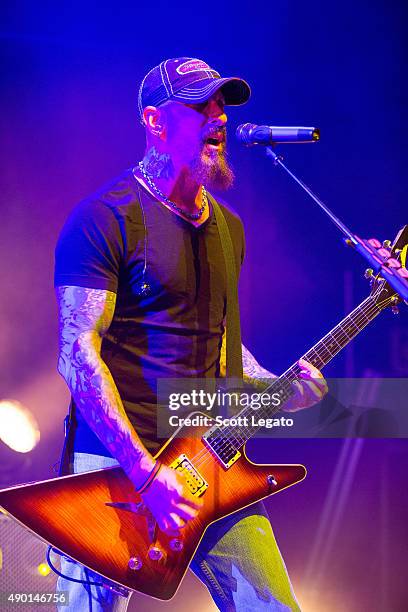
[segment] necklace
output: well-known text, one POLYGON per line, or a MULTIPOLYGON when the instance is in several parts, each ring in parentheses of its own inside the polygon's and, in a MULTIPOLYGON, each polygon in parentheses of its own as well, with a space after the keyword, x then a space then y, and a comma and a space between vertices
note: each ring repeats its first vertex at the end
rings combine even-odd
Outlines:
POLYGON ((203 185, 201 190, 203 206, 195 213, 190 213, 186 211, 170 200, 157 186, 152 179, 151 175, 147 171, 142 161, 138 162, 138 167, 142 175, 147 182, 149 186, 159 197, 162 200, 168 205, 176 211, 187 218, 195 221, 201 218, 207 206, 208 202, 207 193, 205 188, 203 185))

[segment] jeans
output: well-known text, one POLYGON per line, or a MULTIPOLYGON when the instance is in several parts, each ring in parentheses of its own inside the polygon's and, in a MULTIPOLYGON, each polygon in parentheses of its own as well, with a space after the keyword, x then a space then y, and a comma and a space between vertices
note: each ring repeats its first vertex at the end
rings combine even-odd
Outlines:
MULTIPOLYGON (((300 612, 288 575, 263 504, 257 503, 220 520, 208 528, 192 560, 190 568, 205 585, 218 608, 223 612, 246 612, 250 611, 287 612, 300 612)), ((57 582, 57 591, 69 591, 69 606, 58 607, 59 612, 125 612, 131 595, 127 597, 116 594, 104 587, 83 585, 60 577, 57 582)), ((77 473, 117 465, 116 461, 111 458, 82 453, 74 453, 74 472, 77 473)), ((89 579, 97 582, 99 577, 77 563, 61 557, 61 572, 73 578, 89 579)), ((152 599, 152 610, 155 605, 152 599)))

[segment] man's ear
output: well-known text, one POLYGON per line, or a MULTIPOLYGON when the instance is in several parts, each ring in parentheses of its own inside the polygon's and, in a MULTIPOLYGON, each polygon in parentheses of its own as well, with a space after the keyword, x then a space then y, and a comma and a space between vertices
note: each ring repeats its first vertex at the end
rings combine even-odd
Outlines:
POLYGON ((143 112, 143 122, 147 131, 154 136, 159 138, 163 135, 164 129, 164 118, 163 114, 160 109, 152 106, 147 106, 143 112))

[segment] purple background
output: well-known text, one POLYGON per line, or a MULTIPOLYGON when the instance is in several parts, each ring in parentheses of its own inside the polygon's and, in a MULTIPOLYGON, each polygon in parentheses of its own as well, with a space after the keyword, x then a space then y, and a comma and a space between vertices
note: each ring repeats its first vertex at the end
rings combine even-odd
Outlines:
MULTIPOLYGON (((181 2, 145 4, 125 2, 107 5, 72 2, 56 9, 53 3, 5 2, 1 8, 3 67, 1 130, 4 143, 1 156, 2 186, 0 255, 3 298, 0 303, 0 398, 16 398, 32 410, 40 423, 41 441, 24 470, 7 474, 13 459, 1 448, 3 485, 52 476, 52 466, 58 459, 68 395, 56 371, 57 339, 56 308, 52 285, 53 251, 58 233, 72 205, 141 158, 145 138, 136 118, 137 87, 145 72, 164 58, 184 55, 203 58, 224 75, 241 75, 251 84, 253 95, 247 106, 229 111, 231 159, 237 173, 236 185, 226 197, 241 215, 247 228, 247 255, 241 282, 243 340, 264 366, 279 374, 366 296, 369 287, 362 277, 365 262, 342 245, 339 233, 307 197, 256 148, 246 151, 231 138, 237 124, 247 121, 283 125, 317 125, 321 130, 320 144, 282 149, 288 164, 361 236, 393 239, 406 220, 407 156, 406 3, 378 1, 308 2, 226 2, 218 5, 181 2)), ((307 480, 268 502, 275 530, 304 612, 377 610, 398 611, 408 608, 408 595, 404 577, 406 562, 406 440, 260 440, 249 445, 249 457, 260 462, 303 463, 309 468, 307 480)), ((387 311, 324 371, 327 376, 408 376, 407 312, 402 307, 399 318, 387 311)), ((193 581, 187 580, 175 601, 167 605, 144 601, 144 610, 188 610, 194 596, 198 611, 212 609, 203 588, 192 595, 193 581)))

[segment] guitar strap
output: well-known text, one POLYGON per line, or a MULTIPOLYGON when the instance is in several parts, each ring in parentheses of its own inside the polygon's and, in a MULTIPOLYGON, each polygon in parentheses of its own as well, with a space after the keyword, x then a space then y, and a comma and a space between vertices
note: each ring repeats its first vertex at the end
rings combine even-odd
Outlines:
POLYGON ((242 380, 243 376, 241 334, 238 295, 238 276, 239 266, 237 263, 230 233, 226 219, 217 201, 209 194, 207 194, 212 204, 218 229, 225 264, 227 285, 226 310, 226 366, 227 378, 234 378, 242 380))
MULTIPOLYGON (((235 384, 239 383, 243 377, 241 334, 238 295, 238 277, 239 267, 237 263, 230 233, 226 219, 218 203, 211 195, 207 194, 213 208, 219 234, 225 265, 227 286, 226 297, 226 326, 227 330, 226 341, 226 375, 228 379, 238 379, 235 384)), ((65 437, 60 466, 59 475, 65 475, 73 473, 73 460, 74 438, 76 426, 75 412, 72 399, 71 401, 68 414, 64 421, 65 437)))

